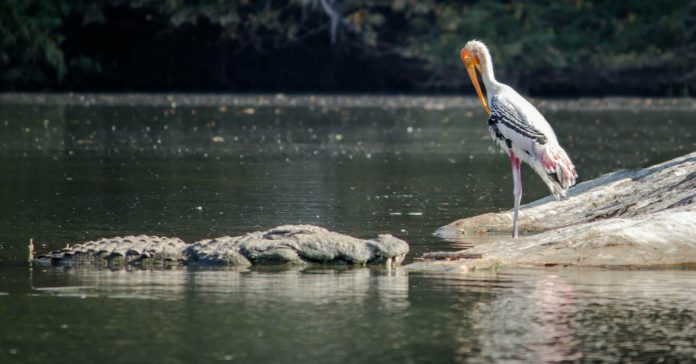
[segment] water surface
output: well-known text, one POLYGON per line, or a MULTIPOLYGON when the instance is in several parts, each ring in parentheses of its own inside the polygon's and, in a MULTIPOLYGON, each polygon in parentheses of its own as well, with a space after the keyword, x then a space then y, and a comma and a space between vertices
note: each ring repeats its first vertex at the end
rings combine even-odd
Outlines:
MULTIPOLYGON (((224 270, 110 271, 47 269, 30 269, 25 265, 27 240, 33 237, 40 252, 97 237, 145 233, 180 237, 188 241, 223 235, 237 235, 286 223, 310 223, 364 238, 389 232, 411 243, 410 259, 426 251, 459 249, 486 241, 484 237, 445 242, 432 236, 433 230, 458 218, 512 207, 512 183, 507 160, 489 138, 484 115, 472 100, 445 98, 329 98, 260 96, 256 99, 143 95, 113 98, 111 102, 5 101, 0 110, 0 361, 164 361, 229 360, 243 362, 454 362, 596 360, 696 360, 694 332, 696 274, 692 271, 512 270, 467 276, 407 273, 402 270, 337 268, 224 270)), ((584 181, 615 170, 649 165, 696 150, 695 110, 642 104, 623 107, 580 107, 568 102, 551 102, 541 104, 584 181)), ((530 202, 549 193, 535 175, 523 167, 524 201, 530 202)))

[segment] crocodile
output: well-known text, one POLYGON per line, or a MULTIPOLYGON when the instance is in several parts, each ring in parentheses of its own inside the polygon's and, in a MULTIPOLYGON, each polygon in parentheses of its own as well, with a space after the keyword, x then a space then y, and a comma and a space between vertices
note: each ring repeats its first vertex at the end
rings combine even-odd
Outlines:
POLYGON ((106 267, 113 268, 132 266, 148 268, 183 266, 246 266, 268 264, 350 264, 354 265, 377 264, 385 264, 391 267, 400 264, 409 250, 408 243, 389 234, 380 234, 376 238, 365 240, 330 231, 321 227, 310 225, 282 225, 269 230, 253 232, 240 236, 227 236, 202 240, 189 244, 178 238, 145 235, 105 238, 67 246, 37 257, 32 257, 32 261, 41 265, 106 267))

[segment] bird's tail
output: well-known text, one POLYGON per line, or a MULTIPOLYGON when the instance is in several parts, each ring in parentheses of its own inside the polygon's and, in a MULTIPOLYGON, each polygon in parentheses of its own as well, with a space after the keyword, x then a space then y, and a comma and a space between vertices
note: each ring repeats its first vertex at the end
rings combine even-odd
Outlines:
POLYGON ((551 145, 547 144, 540 156, 540 161, 547 178, 545 179, 550 190, 557 200, 566 196, 566 192, 568 188, 574 185, 578 176, 574 165, 563 148, 559 144, 551 145))

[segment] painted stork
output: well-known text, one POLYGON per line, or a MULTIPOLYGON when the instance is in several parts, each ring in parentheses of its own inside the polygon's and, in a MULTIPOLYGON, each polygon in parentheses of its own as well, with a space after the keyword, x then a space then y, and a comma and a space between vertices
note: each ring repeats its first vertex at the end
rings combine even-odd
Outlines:
POLYGON ((520 161, 524 161, 540 176, 556 199, 565 197, 567 189, 575 183, 577 175, 574 165, 563 148, 559 144, 554 131, 544 117, 535 107, 512 88, 495 80, 491 56, 485 44, 476 40, 471 40, 460 50, 460 58, 466 69, 485 111, 490 115, 488 123, 491 136, 508 155, 511 163, 514 186, 514 199, 513 238, 518 238, 518 215, 522 192, 521 169, 520 161), (486 92, 485 99, 479 84, 477 71, 483 81, 486 92))

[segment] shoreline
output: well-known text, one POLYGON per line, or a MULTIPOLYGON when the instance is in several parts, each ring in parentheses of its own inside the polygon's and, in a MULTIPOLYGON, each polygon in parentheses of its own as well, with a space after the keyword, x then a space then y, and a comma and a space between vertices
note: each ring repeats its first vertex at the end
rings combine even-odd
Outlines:
MULTIPOLYGON (((0 93, 0 105, 50 105, 73 106, 160 106, 179 107, 206 106, 301 107, 313 106, 317 107, 420 108, 436 111, 452 109, 475 109, 479 107, 477 98, 468 96, 388 94, 299 94, 269 93, 250 94, 224 93, 181 93, 177 92, 145 93, 138 92, 130 93, 109 93, 97 92, 93 93, 11 92, 0 93)), ((608 97, 554 98, 529 98, 539 109, 553 111, 557 110, 630 111, 696 111, 696 98, 675 98, 629 97, 612 96, 608 97)))

